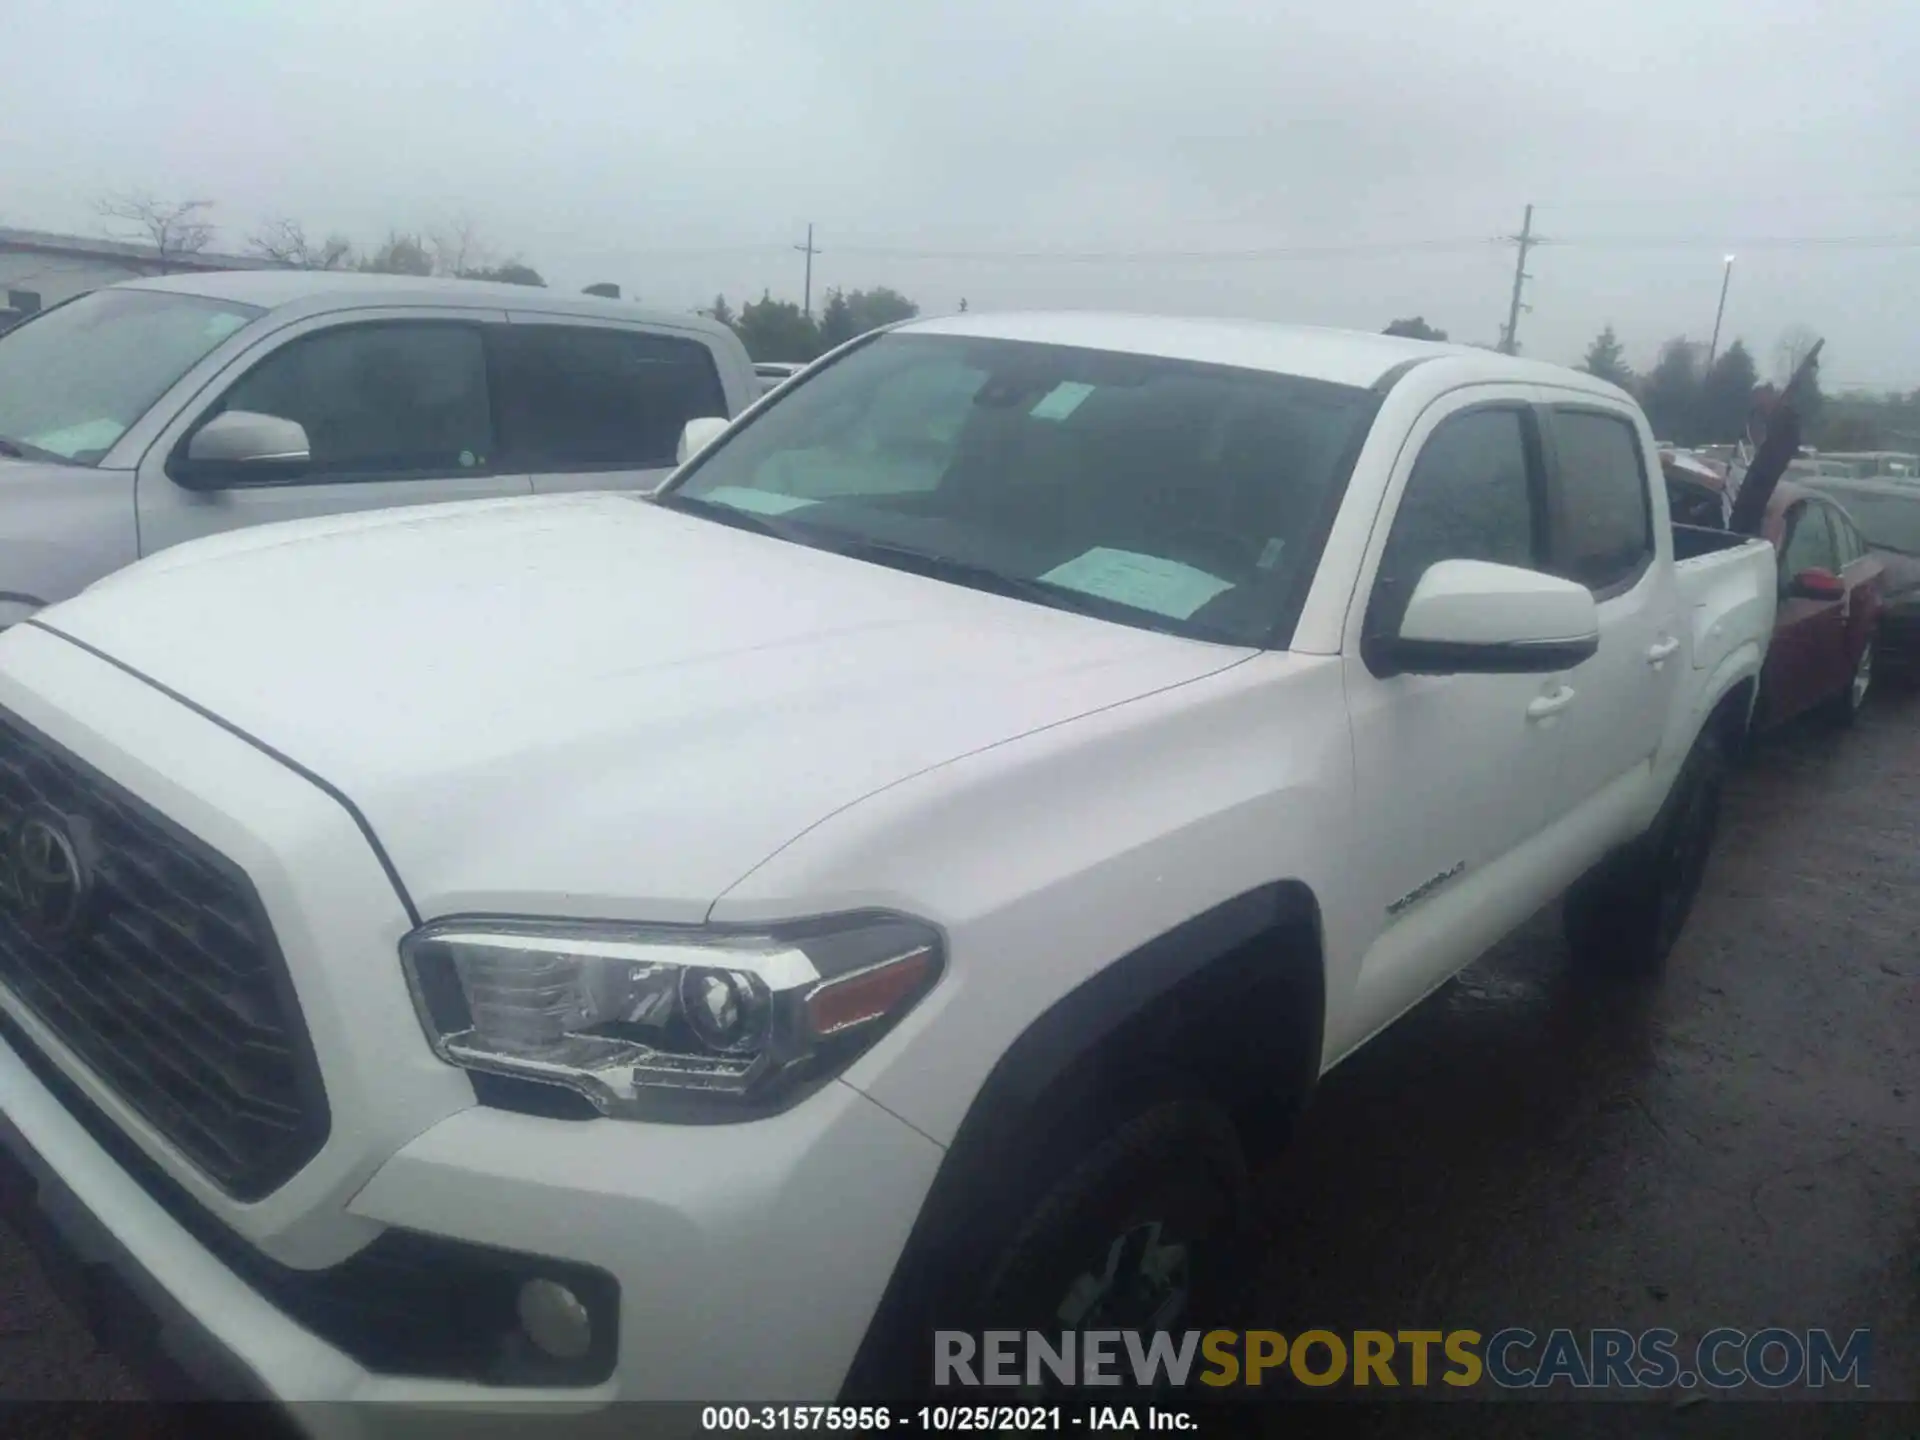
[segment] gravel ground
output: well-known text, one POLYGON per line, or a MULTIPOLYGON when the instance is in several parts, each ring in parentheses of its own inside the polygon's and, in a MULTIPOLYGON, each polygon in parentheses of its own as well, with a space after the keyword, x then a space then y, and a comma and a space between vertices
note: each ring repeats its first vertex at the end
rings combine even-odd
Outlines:
MULTIPOLYGON (((1292 1151, 1263 1174, 1261 1213, 1269 1234, 1256 1323, 1296 1334, 1300 1328, 1671 1327, 1690 1339, 1713 1326, 1872 1329, 1874 1395, 1920 1402, 1920 729, 1920 691, 1880 692, 1853 734, 1807 725, 1763 743, 1734 778, 1705 891, 1664 977, 1650 984, 1578 981, 1567 968, 1556 915, 1548 912, 1330 1078, 1292 1151)), ((1699 1404, 1677 1390, 1656 1405, 1349 1406, 1348 1420, 1402 1433, 1705 1434, 1920 1435, 1920 1408, 1699 1404)), ((0 1229, 0 1401, 137 1398, 138 1387, 60 1307, 14 1236, 0 1229)), ((1290 1428, 1304 1415, 1291 1404, 1243 1414, 1290 1428)))

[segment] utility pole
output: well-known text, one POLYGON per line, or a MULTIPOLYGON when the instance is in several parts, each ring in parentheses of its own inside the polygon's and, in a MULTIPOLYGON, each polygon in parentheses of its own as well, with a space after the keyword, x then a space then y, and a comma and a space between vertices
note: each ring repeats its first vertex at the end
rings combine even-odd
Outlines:
POLYGON ((1707 369, 1710 371, 1717 355, 1717 348, 1727 298, 1732 266, 1735 258, 1731 253, 1724 257, 1723 270, 1723 278, 1707 361, 1707 369))
POLYGON ((1502 352, 1510 355, 1517 353, 1516 333, 1518 316, 1523 308, 1521 296, 1524 282, 1530 277, 1524 269, 1528 252, 1540 240, 1530 231, 1534 206, 1526 205, 1522 231, 1518 235, 1504 237, 1517 245, 1518 251, 1508 319, 1503 332, 1500 348, 1502 352))
POLYGON ((804 300, 803 301, 803 313, 809 320, 811 316, 811 270, 813 257, 820 252, 813 245, 814 226, 810 222, 807 229, 807 239, 805 245, 792 247, 797 251, 804 253, 806 258, 804 300))

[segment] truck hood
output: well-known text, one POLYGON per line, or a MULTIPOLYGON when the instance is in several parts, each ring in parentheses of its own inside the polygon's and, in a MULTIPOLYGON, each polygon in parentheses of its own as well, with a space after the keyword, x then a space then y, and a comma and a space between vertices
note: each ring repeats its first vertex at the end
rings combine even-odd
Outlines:
POLYGON ((119 661, 319 775, 359 806, 424 916, 477 908, 697 920, 743 874, 825 816, 907 776, 1034 730, 1216 672, 1250 652, 1148 632, 891 570, 608 494, 428 507, 265 527, 181 546, 123 572, 40 617, 46 626, 119 661))

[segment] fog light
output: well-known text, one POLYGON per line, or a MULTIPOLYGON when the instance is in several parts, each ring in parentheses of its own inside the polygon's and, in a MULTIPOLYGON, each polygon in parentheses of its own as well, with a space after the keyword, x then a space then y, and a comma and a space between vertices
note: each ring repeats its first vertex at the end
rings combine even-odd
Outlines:
POLYGON ((541 1278, 527 1281, 521 1286, 517 1300, 517 1312, 522 1329, 537 1348, 554 1359, 575 1360, 584 1357, 591 1347, 593 1336, 590 1312, 570 1288, 553 1280, 541 1278))

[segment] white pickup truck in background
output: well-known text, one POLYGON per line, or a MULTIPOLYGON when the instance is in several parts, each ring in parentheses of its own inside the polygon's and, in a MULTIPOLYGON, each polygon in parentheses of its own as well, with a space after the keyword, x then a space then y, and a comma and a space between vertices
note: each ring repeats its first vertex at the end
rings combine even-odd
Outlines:
POLYGON ((1247 1199, 1246 1148, 1334 1066, 1563 890, 1576 961, 1623 968, 1659 963, 1685 920, 1712 842, 1723 750, 1745 734, 1776 600, 1768 545, 1670 525, 1652 434, 1631 399, 1584 374, 1485 352, 1371 336, 1208 321, 974 315, 908 324, 843 348, 709 443, 655 497, 565 496, 305 521, 178 546, 1 638, 0 1143, 63 1239, 152 1307, 164 1350, 209 1385, 285 1399, 775 1400, 900 1393, 929 1379, 932 1329, 1182 1328, 1211 1322, 1247 1199))

